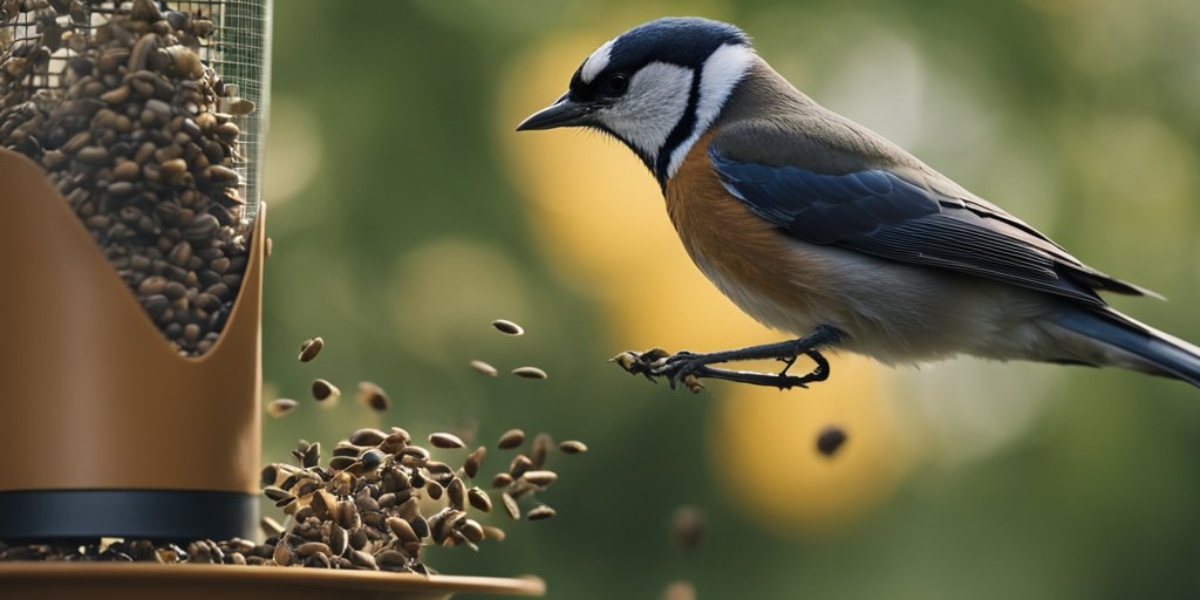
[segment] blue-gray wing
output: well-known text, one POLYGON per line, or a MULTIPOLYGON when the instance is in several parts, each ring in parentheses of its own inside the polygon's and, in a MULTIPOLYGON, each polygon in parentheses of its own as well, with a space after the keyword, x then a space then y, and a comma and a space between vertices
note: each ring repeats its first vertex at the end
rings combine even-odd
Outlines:
POLYGON ((990 204, 970 198, 956 198, 880 167, 839 174, 825 174, 790 166, 773 166, 733 160, 720 154, 713 145, 708 154, 724 186, 760 217, 774 224, 796 238, 814 244, 836 246, 895 261, 951 270, 1058 295, 1098 306, 1105 305, 1096 290, 1142 295, 1145 291, 1087 267, 1042 234, 990 204))

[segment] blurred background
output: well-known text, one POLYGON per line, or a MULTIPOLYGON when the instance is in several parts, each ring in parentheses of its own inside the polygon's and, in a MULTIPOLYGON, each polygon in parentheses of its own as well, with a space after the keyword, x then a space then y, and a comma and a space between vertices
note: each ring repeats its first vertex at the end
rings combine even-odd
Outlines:
MULTIPOLYGON (((1050 234, 1090 265, 1163 293, 1171 302, 1112 297, 1117 308, 1186 339, 1200 339, 1200 9, 1193 0, 777 1, 361 0, 352 3, 291 0, 276 3, 271 118, 264 193, 275 250, 267 268, 264 353, 267 396, 306 399, 312 378, 329 378, 350 396, 330 411, 308 401, 286 419, 266 421, 265 461, 284 460, 299 437, 331 444, 357 427, 401 425, 420 437, 441 429, 472 433, 487 446, 511 426, 587 441, 589 454, 551 458, 562 477, 542 498, 560 511, 551 521, 507 523, 508 540, 477 552, 435 549, 429 561, 442 572, 506 576, 533 572, 547 579, 551 598, 657 598, 670 581, 692 581, 699 598, 1195 598, 1200 580, 1200 392, 1183 384, 1128 373, 967 360, 894 371, 851 357, 835 357, 831 382, 784 393, 715 383, 697 396, 626 375, 605 359, 625 349, 715 350, 784 338, 751 322, 709 285, 687 259, 666 217, 656 185, 631 152, 597 134, 569 131, 514 134, 514 125, 561 94, 575 68, 596 46, 635 25, 665 15, 693 14, 734 22, 754 37, 761 56, 814 99, 886 135, 950 177, 1050 234), (685 503, 707 511, 710 534, 698 551, 682 552, 668 535, 671 515, 685 503), (394 403, 383 417, 353 403, 353 390, 360 379, 384 386, 394 403), (850 441, 831 459, 815 452, 816 435, 831 423, 845 428, 850 441), (300 340, 324 336, 327 348, 310 364, 295 360, 300 340), (528 333, 513 339, 488 327, 493 318, 515 319, 528 333), (545 381, 518 380, 509 369, 537 365, 551 374, 545 381), (482 377, 466 365, 476 358, 500 368, 499 378, 482 377)), ((484 471, 503 468, 511 458, 493 450, 484 471)))

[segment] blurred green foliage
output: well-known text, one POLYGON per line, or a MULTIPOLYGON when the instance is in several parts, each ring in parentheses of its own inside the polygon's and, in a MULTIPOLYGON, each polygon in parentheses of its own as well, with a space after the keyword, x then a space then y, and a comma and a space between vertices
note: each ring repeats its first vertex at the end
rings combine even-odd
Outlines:
MULTIPOLYGON (((697 13, 738 23, 755 38, 761 54, 815 99, 890 136, 977 193, 1006 205, 1096 267, 1163 292, 1172 302, 1113 300, 1120 309, 1187 339, 1200 340, 1200 186, 1200 7, 1192 0, 883 1, 757 0, 708 4, 562 1, 360 1, 278 0, 275 9, 271 130, 266 193, 274 251, 267 268, 264 356, 269 393, 305 399, 312 377, 330 378, 348 393, 340 408, 325 412, 308 403, 287 419, 266 422, 266 460, 281 460, 298 437, 331 443, 360 425, 402 425, 417 434, 477 424, 481 444, 513 426, 588 441, 589 455, 554 458, 563 478, 544 496, 560 513, 552 522, 511 524, 502 547, 431 551, 431 562, 444 572, 509 576, 532 571, 548 579, 551 598, 654 598, 671 579, 691 579, 702 598, 1174 598, 1200 595, 1200 392, 1181 384, 1124 373, 1071 370, 1021 436, 963 464, 918 468, 883 507, 841 533, 810 540, 778 535, 729 506, 707 463, 712 395, 691 397, 624 376, 601 360, 621 349, 600 329, 594 301, 550 273, 500 153, 514 123, 499 123, 497 99, 514 57, 549 35, 619 21, 597 43, 655 15, 697 13), (712 530, 707 546, 686 557, 672 546, 666 528, 674 508, 686 502, 709 510, 712 530), (367 379, 387 388, 395 406, 382 421, 353 404, 354 382, 367 379), (477 357, 506 370, 531 363, 552 373, 549 381, 480 378, 464 365, 477 357), (311 364, 296 362, 299 341, 323 335, 327 349, 311 364), (507 339, 486 326, 497 317, 514 318, 530 333, 507 339), (287 179, 303 179, 303 187, 273 197, 287 179)), ((1007 366, 1005 376, 1017 378, 1044 367, 1007 366)), ((1005 400, 980 391, 978 400, 1005 407, 1005 400)), ((779 401, 804 402, 799 392, 779 401)), ((508 461, 492 455, 491 469, 508 461)))

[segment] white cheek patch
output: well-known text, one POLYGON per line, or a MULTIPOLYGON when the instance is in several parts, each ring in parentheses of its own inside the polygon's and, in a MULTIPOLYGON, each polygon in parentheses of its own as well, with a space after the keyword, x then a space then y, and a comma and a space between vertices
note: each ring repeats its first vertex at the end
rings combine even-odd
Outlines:
POLYGON ((716 50, 705 62, 701 73, 699 101, 696 112, 697 121, 691 135, 673 150, 667 172, 667 178, 673 177, 694 144, 708 129, 719 114, 734 88, 743 78, 756 58, 753 50, 743 45, 727 45, 716 50))
POLYGON ((619 102, 596 116, 601 123, 644 155, 655 158, 667 140, 671 132, 684 116, 687 109, 693 78, 692 70, 681 66, 658 62, 653 62, 639 70, 630 81, 629 89, 619 102))
POLYGON ((591 83, 599 73, 601 73, 607 67, 611 60, 611 50, 614 42, 610 40, 601 46, 596 50, 586 59, 581 68, 580 73, 581 80, 586 84, 591 83))

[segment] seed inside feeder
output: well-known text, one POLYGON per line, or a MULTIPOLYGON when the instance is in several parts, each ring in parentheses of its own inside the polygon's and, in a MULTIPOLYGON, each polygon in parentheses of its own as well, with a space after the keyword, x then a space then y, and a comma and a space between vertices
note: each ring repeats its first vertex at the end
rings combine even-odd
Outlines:
POLYGON ((214 346, 232 310, 248 260, 249 223, 240 191, 244 183, 234 168, 244 166, 238 140, 240 131, 222 105, 239 101, 228 96, 236 89, 202 61, 199 52, 220 52, 224 41, 213 37, 216 28, 205 15, 169 12, 166 19, 151 0, 138 0, 105 8, 94 2, 4 2, 0 25, 0 39, 26 29, 18 46, 7 46, 0 55, 0 146, 25 154, 45 168, 48 180, 65 198, 97 245, 166 338, 184 355, 202 355, 214 346), (143 284, 156 276, 171 285, 143 284))

